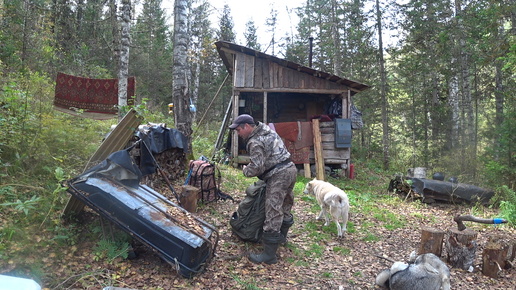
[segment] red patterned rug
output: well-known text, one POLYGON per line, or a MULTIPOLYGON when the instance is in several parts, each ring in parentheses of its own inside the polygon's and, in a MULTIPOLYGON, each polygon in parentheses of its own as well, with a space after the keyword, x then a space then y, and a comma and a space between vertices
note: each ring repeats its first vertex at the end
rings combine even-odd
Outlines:
MULTIPOLYGON (((74 76, 62 73, 58 73, 56 79, 54 106, 57 110, 72 114, 95 119, 107 119, 112 118, 118 113, 118 79, 93 79, 74 76), (81 110, 83 113, 78 114, 81 110)), ((129 77, 127 91, 128 102, 130 106, 135 101, 132 97, 135 93, 135 81, 134 77, 129 77)))

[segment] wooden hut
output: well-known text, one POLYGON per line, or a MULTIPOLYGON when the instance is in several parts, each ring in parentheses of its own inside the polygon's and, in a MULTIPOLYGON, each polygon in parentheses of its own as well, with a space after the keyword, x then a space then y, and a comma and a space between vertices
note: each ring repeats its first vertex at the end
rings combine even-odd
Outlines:
MULTIPOLYGON (((216 44, 218 52, 232 79, 233 96, 221 132, 225 129, 230 122, 240 114, 246 113, 251 115, 258 121, 263 122, 274 128, 287 144, 295 162, 300 169, 304 169, 306 177, 309 168, 320 170, 320 166, 345 176, 349 176, 351 137, 351 101, 353 95, 369 88, 367 85, 272 56, 246 47, 219 40, 216 44), (331 114, 331 108, 339 107, 341 104, 341 114, 331 114)), ((233 131, 228 150, 234 166, 248 163, 249 159, 242 139, 233 131)), ((225 135, 219 133, 216 149, 220 149, 221 145, 220 137, 225 135)), ((318 172, 316 177, 322 176, 318 172)))

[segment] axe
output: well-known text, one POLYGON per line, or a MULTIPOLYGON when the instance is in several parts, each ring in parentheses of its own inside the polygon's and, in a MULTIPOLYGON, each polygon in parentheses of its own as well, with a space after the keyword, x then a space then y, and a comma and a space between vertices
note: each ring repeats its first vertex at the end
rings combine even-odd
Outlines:
POLYGON ((469 221, 486 224, 498 224, 507 223, 508 221, 504 219, 500 218, 487 219, 481 218, 476 217, 471 215, 465 215, 461 216, 459 215, 454 218, 455 223, 456 221, 457 223, 459 232, 460 231, 462 231, 466 229, 466 227, 463 222, 465 221, 469 221))

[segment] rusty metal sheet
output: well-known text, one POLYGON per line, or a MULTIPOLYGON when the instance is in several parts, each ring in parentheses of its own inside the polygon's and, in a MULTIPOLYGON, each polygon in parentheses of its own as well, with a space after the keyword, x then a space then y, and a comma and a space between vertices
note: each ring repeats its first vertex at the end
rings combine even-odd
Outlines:
MULTIPOLYGON (((103 160, 112 153, 122 149, 125 147, 130 139, 134 134, 142 120, 141 116, 139 116, 135 110, 131 109, 110 133, 85 165, 84 171, 93 165, 98 163, 103 160)), ((84 206, 84 204, 71 195, 63 211, 63 216, 80 213, 84 206)))

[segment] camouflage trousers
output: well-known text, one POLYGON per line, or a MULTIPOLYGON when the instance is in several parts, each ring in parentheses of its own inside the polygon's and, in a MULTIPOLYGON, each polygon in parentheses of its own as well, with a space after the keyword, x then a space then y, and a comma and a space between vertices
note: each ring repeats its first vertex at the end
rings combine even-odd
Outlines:
POLYGON ((284 218, 288 218, 291 214, 291 210, 294 202, 294 198, 293 189, 296 181, 297 171, 296 166, 292 163, 266 180, 266 184, 265 217, 263 228, 264 231, 269 232, 279 232, 284 218))

